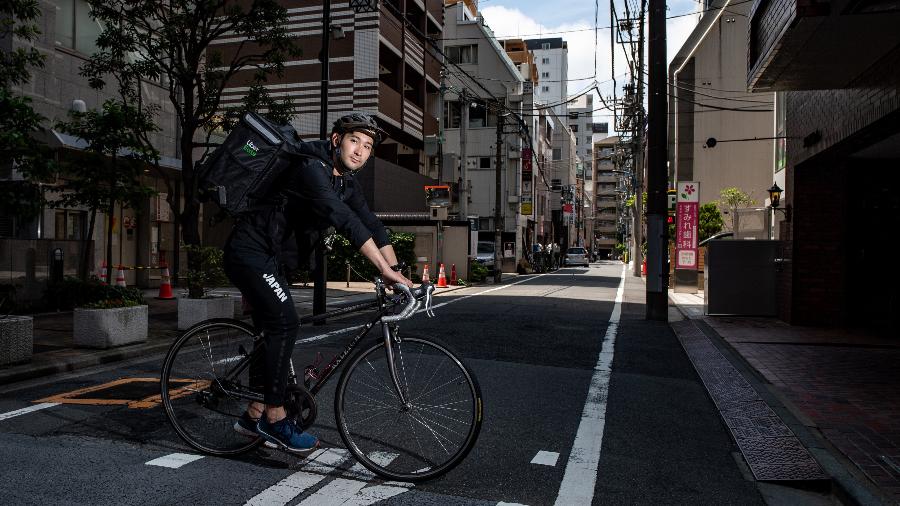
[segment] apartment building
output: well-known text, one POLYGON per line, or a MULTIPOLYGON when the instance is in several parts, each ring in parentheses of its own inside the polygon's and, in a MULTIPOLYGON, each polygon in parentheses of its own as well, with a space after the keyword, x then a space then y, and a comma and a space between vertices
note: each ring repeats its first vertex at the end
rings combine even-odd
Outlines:
POLYGON ((553 111, 562 118, 566 117, 567 113, 568 88, 567 84, 568 74, 568 43, 561 38, 538 38, 525 40, 528 49, 533 52, 539 78, 535 88, 535 101, 544 104, 553 104, 553 111))

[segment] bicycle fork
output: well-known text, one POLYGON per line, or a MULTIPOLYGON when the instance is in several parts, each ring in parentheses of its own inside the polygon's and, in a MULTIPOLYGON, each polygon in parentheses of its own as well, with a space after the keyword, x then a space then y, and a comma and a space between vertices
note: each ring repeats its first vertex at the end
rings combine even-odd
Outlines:
POLYGON ((395 330, 391 328, 391 324, 387 323, 382 323, 382 328, 387 361, 391 378, 403 410, 405 411, 411 409, 411 403, 402 389, 396 367, 393 346, 395 340, 398 344, 400 339, 395 339, 395 330))

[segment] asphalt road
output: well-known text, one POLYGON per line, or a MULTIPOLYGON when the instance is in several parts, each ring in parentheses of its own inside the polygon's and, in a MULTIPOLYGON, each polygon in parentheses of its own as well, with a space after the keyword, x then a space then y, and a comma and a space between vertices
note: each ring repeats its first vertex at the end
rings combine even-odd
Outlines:
MULTIPOLYGON (((439 297, 435 318, 416 317, 400 326, 404 335, 430 335, 452 344, 467 360, 478 377, 483 392, 485 421, 476 447, 459 467, 437 481, 405 486, 345 474, 352 462, 343 459, 331 416, 322 416, 315 426, 336 466, 317 464, 264 448, 232 460, 199 455, 181 442, 169 426, 160 407, 133 408, 124 403, 157 393, 160 355, 6 387, 0 390, 0 483, 6 504, 244 504, 250 501, 272 504, 350 504, 441 504, 763 504, 758 488, 743 474, 734 444, 668 324, 644 321, 644 285, 615 262, 601 262, 586 268, 566 268, 551 274, 518 277, 502 285, 468 288, 439 297), (98 400, 72 405, 64 394, 125 379, 115 386, 76 396, 98 400), (299 481, 297 475, 317 475, 315 480, 299 481)), ((347 321, 302 330, 294 360, 306 365, 317 351, 332 353, 349 334, 334 334, 322 339, 310 339, 346 325, 347 321)), ((333 385, 319 396, 320 413, 331 413, 333 385)))

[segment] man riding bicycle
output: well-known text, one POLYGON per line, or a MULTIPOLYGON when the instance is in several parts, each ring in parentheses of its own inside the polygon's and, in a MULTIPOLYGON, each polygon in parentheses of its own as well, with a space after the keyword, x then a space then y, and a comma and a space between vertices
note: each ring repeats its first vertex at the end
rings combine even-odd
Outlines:
POLYGON ((300 143, 299 149, 304 155, 274 186, 280 190, 266 202, 237 219, 224 249, 225 272, 253 308, 254 323, 262 332, 262 344, 266 347, 264 363, 251 364, 250 375, 251 386, 263 387, 264 403, 251 402, 234 427, 237 432, 252 437, 260 436, 277 447, 296 453, 306 453, 318 447, 318 438, 300 429, 294 420, 287 417, 284 401, 290 363, 299 323, 285 271, 298 265, 289 242, 295 240, 299 256, 308 255, 330 226, 343 235, 379 270, 386 284, 401 283, 411 287, 413 283, 398 271, 396 255, 383 225, 368 207, 354 174, 366 164, 384 134, 372 117, 361 112, 342 116, 334 123, 330 139, 300 143))

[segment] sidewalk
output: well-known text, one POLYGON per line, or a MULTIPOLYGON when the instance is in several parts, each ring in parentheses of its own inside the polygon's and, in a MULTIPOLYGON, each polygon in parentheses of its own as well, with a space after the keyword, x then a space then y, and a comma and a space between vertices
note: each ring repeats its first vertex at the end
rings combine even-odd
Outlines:
POLYGON ((774 318, 712 316, 703 316, 703 291, 696 294, 674 293, 671 289, 668 296, 686 318, 704 322, 732 349, 744 359, 798 420, 809 429, 820 434, 835 448, 890 501, 900 504, 900 340, 874 336, 861 330, 800 327, 791 326, 774 318))
MULTIPOLYGON (((146 289, 143 294, 148 307, 148 337, 147 342, 102 350, 75 347, 72 339, 73 319, 71 311, 33 315, 33 333, 34 339, 32 360, 24 364, 0 367, 0 385, 93 366, 100 364, 165 353, 175 338, 183 333, 177 329, 177 300, 157 300, 158 289, 146 289)), ((375 286, 370 282, 350 282, 348 287, 345 281, 333 281, 328 283, 326 293, 326 306, 328 310, 372 299, 375 286)), ((300 317, 312 314, 313 290, 311 282, 308 286, 292 285, 291 292, 300 317)), ((236 298, 239 309, 240 293, 236 288, 226 287, 212 291, 218 294, 228 294, 236 298)), ((446 293, 463 287, 439 288, 438 294, 446 293)), ((182 290, 175 289, 176 296, 181 296, 182 290)))

